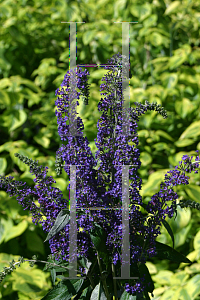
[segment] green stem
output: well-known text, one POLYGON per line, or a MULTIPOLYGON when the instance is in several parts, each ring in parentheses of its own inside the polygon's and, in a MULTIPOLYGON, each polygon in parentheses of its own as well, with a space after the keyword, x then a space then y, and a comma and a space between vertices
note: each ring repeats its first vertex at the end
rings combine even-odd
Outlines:
MULTIPOLYGON (((55 266, 66 269, 66 270, 70 270, 70 268, 56 264, 57 263, 52 263, 45 261, 40 260, 26 259, 28 260, 24 260, 24 262, 28 261, 29 262, 35 262, 33 263, 39 262, 53 266, 55 266)), ((83 275, 85 275, 84 273, 78 270, 74 270, 83 275)), ((18 262, 16 262, 13 264, 14 266, 21 263, 20 261, 18 262)))
POLYGON ((97 256, 100 272, 101 274, 101 278, 105 292, 107 299, 108 300, 110 300, 110 297, 106 282, 105 275, 101 273, 103 272, 101 264, 100 257, 98 251, 97 252, 97 256))
POLYGON ((117 288, 116 279, 114 279, 115 276, 116 278, 115 273, 115 268, 113 262, 112 265, 112 269, 113 277, 114 289, 115 300, 118 300, 117 293, 117 288))
POLYGON ((96 267, 97 260, 96 260, 91 270, 91 271, 88 272, 87 277, 89 278, 91 285, 91 286, 94 290, 95 287, 95 284, 92 277, 92 273, 94 269, 95 265, 96 267))

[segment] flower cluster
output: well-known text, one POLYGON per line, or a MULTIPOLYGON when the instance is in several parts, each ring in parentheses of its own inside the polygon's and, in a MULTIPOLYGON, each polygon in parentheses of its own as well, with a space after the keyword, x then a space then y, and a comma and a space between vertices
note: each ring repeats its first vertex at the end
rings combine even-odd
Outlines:
MULTIPOLYGON (((103 113, 97 124, 98 132, 95 142, 98 149, 94 158, 90 149, 88 139, 83 136, 84 125, 81 118, 77 118, 77 136, 70 135, 71 123, 67 124, 71 117, 75 117, 73 99, 79 99, 83 95, 84 103, 88 104, 89 91, 87 82, 89 73, 80 68, 67 72, 61 85, 61 89, 57 89, 55 94, 57 98, 55 102, 58 127, 58 132, 62 141, 68 142, 61 145, 56 154, 56 173, 61 174, 62 167, 70 177, 70 165, 76 165, 77 231, 77 254, 78 258, 82 257, 91 258, 91 250, 94 246, 89 234, 94 228, 94 221, 101 225, 106 233, 106 244, 114 265, 120 262, 120 256, 123 224, 122 223, 122 175, 123 166, 129 166, 129 195, 130 203, 129 216, 130 252, 131 264, 145 264, 148 257, 156 256, 155 239, 160 233, 161 222, 168 215, 171 219, 176 211, 176 202, 178 195, 173 191, 173 187, 179 184, 189 184, 188 179, 184 172, 197 172, 199 155, 193 164, 191 161, 193 157, 183 156, 183 161, 173 170, 168 172, 165 176, 165 180, 161 185, 160 191, 151 197, 148 205, 144 206, 140 192, 142 185, 142 181, 138 174, 138 170, 141 166, 140 155, 138 147, 137 121, 148 110, 155 110, 166 119, 167 114, 163 107, 154 103, 145 102, 145 104, 135 102, 136 108, 124 109, 123 105, 124 101, 122 92, 122 77, 126 75, 120 66, 122 59, 128 64, 128 60, 118 53, 108 61, 109 65, 104 68, 109 71, 101 80, 106 82, 99 87, 105 97, 101 98, 97 109, 103 113), (122 136, 122 116, 126 116, 129 111, 129 121, 130 133, 122 136), (75 91, 70 88, 70 82, 76 82, 80 92, 75 91), (96 210, 90 211, 91 207, 103 207, 111 210, 96 210), (147 216, 143 215, 140 208, 145 208, 147 216), (81 226, 84 231, 78 231, 81 226), (147 240, 149 246, 145 247, 147 240)), ((10 196, 19 195, 17 199, 21 205, 32 212, 34 224, 41 223, 45 231, 49 232, 55 222, 56 218, 61 210, 69 206, 59 189, 51 186, 56 182, 51 176, 47 176, 47 167, 38 166, 38 163, 19 154, 15 154, 19 159, 30 166, 30 172, 37 177, 33 180, 37 185, 32 189, 22 182, 12 181, 13 177, 6 178, 0 177, 0 187, 6 187, 10 196), (38 199, 39 207, 34 203, 38 199)), ((57 259, 69 260, 69 223, 62 230, 49 240, 52 255, 57 259)), ((145 275, 133 284, 125 283, 125 290, 131 294, 142 293, 145 289, 145 275)), ((94 250, 93 255, 97 255, 94 250)))
MULTIPOLYGON (((14 155, 19 158, 21 161, 30 166, 30 172, 36 177, 33 180, 36 184, 34 188, 28 187, 26 183, 13 180, 14 177, 10 176, 8 178, 0 176, 0 187, 6 188, 6 192, 10 194, 10 196, 17 196, 17 200, 24 208, 24 210, 27 209, 32 213, 32 222, 36 225, 41 222, 44 231, 49 232, 53 225, 58 214, 61 209, 67 208, 67 201, 63 197, 62 192, 57 188, 51 186, 52 184, 57 182, 51 176, 47 176, 47 171, 48 167, 38 166, 38 162, 32 160, 17 153, 14 155), (34 203, 38 199, 39 207, 34 203)), ((54 246, 53 241, 51 241, 52 245, 50 245, 51 251, 55 253, 56 249, 54 246)))
MULTIPOLYGON (((194 173, 198 173, 199 163, 198 164, 199 156, 198 154, 193 164, 192 161, 193 156, 190 158, 187 154, 182 157, 183 162, 179 162, 179 166, 175 166, 175 169, 167 172, 165 175, 165 181, 160 184, 161 188, 159 192, 152 196, 146 207, 146 211, 152 216, 147 220, 148 228, 152 228, 148 233, 148 237, 152 242, 155 246, 154 240, 160 233, 161 220, 166 218, 167 214, 171 219, 176 211, 177 203, 178 196, 176 192, 174 192, 173 187, 183 184, 184 185, 189 185, 189 180, 188 182, 189 176, 185 176, 185 171, 189 172, 194 171, 194 173), (170 204, 167 202, 171 202, 171 206, 167 206, 170 204)), ((188 203, 183 204, 181 201, 181 207, 185 207, 188 203)), ((200 152, 197 150, 195 151, 198 153, 200 152)))
MULTIPOLYGON (((146 262, 146 258, 143 254, 143 244, 139 245, 137 237, 138 233, 144 240, 148 235, 150 238, 151 248, 147 250, 147 255, 151 257, 156 254, 155 249, 151 247, 160 232, 158 228, 154 229, 153 225, 157 226, 161 224, 160 219, 165 218, 169 208, 165 209, 160 204, 154 207, 158 215, 157 219, 148 218, 148 225, 144 225, 144 217, 138 208, 143 205, 139 192, 142 182, 137 173, 141 163, 139 159, 140 154, 138 149, 137 122, 140 116, 148 110, 155 110, 161 114, 163 118, 167 117, 166 111, 159 105, 146 101, 144 105, 136 103, 137 109, 130 109, 130 136, 120 136, 122 123, 121 121, 123 97, 121 91, 122 87, 121 74, 115 64, 120 64, 120 55, 116 55, 107 63, 115 65, 104 67, 111 72, 101 79, 107 82, 101 85, 101 90, 106 97, 99 102, 98 106, 98 110, 103 112, 102 116, 97 124, 98 130, 97 139, 95 143, 98 149, 95 155, 95 161, 88 146, 88 141, 82 137, 68 137, 68 146, 62 145, 57 153, 57 157, 62 157, 62 161, 65 162, 64 169, 69 175, 69 164, 77 165, 77 192, 76 196, 77 200, 77 205, 79 208, 100 206, 108 208, 121 207, 122 191, 122 165, 130 165, 130 176, 131 184, 129 190, 130 201, 131 205, 130 214, 130 232, 134 233, 130 236, 131 254, 132 262, 146 262), (97 161, 100 165, 97 173, 95 168, 97 161), (78 166, 82 161, 85 166, 78 166), (110 109, 110 116, 108 114, 110 109), (84 155, 88 153, 88 156, 84 155)), ((77 220, 78 224, 84 228, 83 234, 90 231, 93 227, 92 220, 98 220, 108 235, 106 243, 109 250, 113 257, 113 263, 116 264, 120 259, 119 253, 121 248, 122 228, 122 214, 121 210, 113 210, 105 211, 101 210, 95 212, 89 221, 84 214, 77 220)), ((78 241, 79 245, 84 242, 85 255, 87 256, 87 252, 91 244, 82 237, 78 241)), ((63 104, 59 106, 62 112, 65 104, 65 100, 62 96, 56 101, 63 104)), ((127 285, 126 291, 136 291, 134 287, 127 285)), ((145 286, 139 285, 142 292, 145 286)), ((172 200, 166 198, 165 202, 172 200)), ((150 208, 148 213, 152 214, 150 208)))

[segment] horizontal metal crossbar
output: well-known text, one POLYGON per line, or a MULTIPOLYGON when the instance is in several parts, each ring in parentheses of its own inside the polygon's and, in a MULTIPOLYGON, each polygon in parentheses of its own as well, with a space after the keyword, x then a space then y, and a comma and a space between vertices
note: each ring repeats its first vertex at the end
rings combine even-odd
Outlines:
POLYGON ((105 66, 113 66, 118 67, 121 66, 119 67, 124 66, 119 64, 117 65, 100 64, 93 64, 95 65, 91 64, 85 64, 87 65, 83 64, 79 64, 76 66, 82 66, 87 67, 85 66, 91 67, 95 67, 100 66, 104 67, 105 66))
POLYGON ((95 210, 111 210, 112 209, 116 210, 123 209, 119 207, 120 208, 111 208, 97 207, 92 207, 90 208, 75 208, 78 210, 88 210, 86 209, 95 210))

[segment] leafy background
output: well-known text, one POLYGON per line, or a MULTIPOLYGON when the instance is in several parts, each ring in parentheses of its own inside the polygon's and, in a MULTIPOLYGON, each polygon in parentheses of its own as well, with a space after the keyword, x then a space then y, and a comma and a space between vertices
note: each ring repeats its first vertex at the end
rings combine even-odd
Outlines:
MULTIPOLYGON (((29 172, 29 168, 13 155, 17 152, 39 161, 43 165, 49 167, 49 174, 54 177, 65 198, 69 199, 66 188, 69 182, 67 174, 57 177, 54 166, 55 154, 61 143, 57 130, 57 124, 55 114, 55 91, 60 85, 69 67, 69 25, 60 21, 86 22, 77 24, 77 64, 103 64, 114 54, 122 51, 122 26, 113 22, 128 21, 139 21, 130 25, 130 57, 132 77, 130 81, 131 107, 135 101, 143 103, 147 100, 151 102, 155 101, 165 107, 169 117, 165 120, 155 112, 148 112, 141 119, 138 126, 142 166, 139 173, 143 181, 143 187, 141 194, 146 202, 157 192, 166 172, 176 166, 184 154, 195 155, 195 150, 200 150, 200 38, 200 2, 195 0, 171 1, 167 0, 139 1, 118 0, 114 2, 110 0, 47 1, 5 0, 0 2, 1 31, 0 50, 0 174, 14 176, 16 180, 25 181, 33 187, 33 177, 29 172)), ((177 219, 168 220, 175 235, 175 249, 186 255, 194 264, 190 266, 184 263, 178 265, 168 261, 150 260, 147 264, 155 284, 154 299, 200 299, 200 243, 199 212, 191 208, 183 209, 179 208, 177 219)), ((30 214, 22 209, 14 197, 9 197, 6 192, 0 190, 0 271, 13 258, 17 259, 21 255, 29 259, 34 254, 38 254, 40 259, 45 260, 50 251, 48 245, 44 241, 46 236, 41 227, 32 225, 30 214)), ((18 299, 22 300, 41 299, 52 286, 50 273, 43 271, 44 265, 37 265, 31 271, 28 262, 6 277, 0 286, 0 299, 18 299)), ((93 154, 97 151, 94 141, 97 134, 97 121, 100 116, 97 105, 101 97, 99 89, 105 70, 98 68, 86 68, 90 71, 89 82, 91 84, 89 106, 84 106, 80 100, 78 111, 84 123, 84 133, 88 138, 93 154)), ((190 185, 176 187, 180 199, 190 199, 200 202, 200 174, 187 174, 190 178, 190 185)), ((162 227, 162 233, 157 240, 172 246, 172 242, 166 230, 162 227)))

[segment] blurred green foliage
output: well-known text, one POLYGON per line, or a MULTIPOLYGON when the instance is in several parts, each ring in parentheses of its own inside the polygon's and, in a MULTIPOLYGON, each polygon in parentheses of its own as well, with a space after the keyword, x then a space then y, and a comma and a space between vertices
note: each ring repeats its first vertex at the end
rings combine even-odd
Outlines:
MULTIPOLYGON (((83 0, 71 1, 51 0, 47 1, 31 0, 2 0, 0 4, 1 30, 0 49, 0 174, 14 176, 16 180, 26 181, 30 186, 34 186, 33 177, 29 172, 28 167, 20 162, 13 154, 19 152, 49 167, 49 175, 53 176, 57 182, 54 186, 58 186, 62 190, 64 197, 68 200, 67 186, 70 178, 64 173, 58 178, 54 169, 55 155, 61 143, 57 130, 57 124, 55 114, 55 91, 60 85, 69 67, 69 25, 60 21, 86 22, 77 24, 77 64, 103 64, 115 53, 122 51, 122 25, 113 22, 128 21, 138 21, 138 24, 130 24, 130 58, 132 77, 130 81, 131 104, 134 108, 134 102, 155 101, 165 107, 168 112, 168 119, 165 120, 155 112, 149 112, 143 116, 138 124, 141 158, 142 164, 139 174, 144 182, 141 194, 146 202, 157 192, 166 172, 176 166, 184 154, 195 155, 195 149, 200 150, 200 37, 200 2, 195 0, 172 1, 168 0, 153 0, 147 2, 143 0, 118 0, 114 2, 110 0, 83 0)), ((175 235, 175 248, 189 257, 195 264, 189 267, 172 264, 167 261, 161 262, 152 259, 148 266, 153 274, 156 285, 155 299, 197 299, 200 294, 199 286, 200 254, 198 245, 199 237, 199 221, 200 213, 188 207, 187 212, 180 208, 176 221, 169 220, 175 235)), ((40 226, 33 226, 30 215, 19 206, 14 197, 10 198, 5 192, 1 191, 0 196, 0 264, 6 263, 16 255, 21 255, 28 258, 37 253, 44 260, 50 252, 48 245, 43 244, 46 235, 40 226)), ((43 268, 39 266, 30 272, 28 267, 22 270, 23 276, 14 272, 0 285, 0 298, 5 300, 16 299, 20 300, 41 299, 41 292, 51 287, 50 280, 40 273, 40 281, 32 283, 34 287, 29 285, 30 281, 29 276, 35 277, 34 272, 40 272, 43 268)), ((84 123, 84 133, 88 139, 94 156, 96 149, 94 139, 97 134, 97 121, 101 115, 96 106, 101 98, 99 86, 106 70, 87 67, 90 73, 91 92, 88 106, 84 106, 80 100, 78 111, 84 123)), ((199 174, 193 175, 189 174, 191 186, 179 186, 176 190, 182 199, 190 199, 200 202, 200 186, 199 174)), ((169 235, 163 226, 158 241, 173 245, 169 235)))

